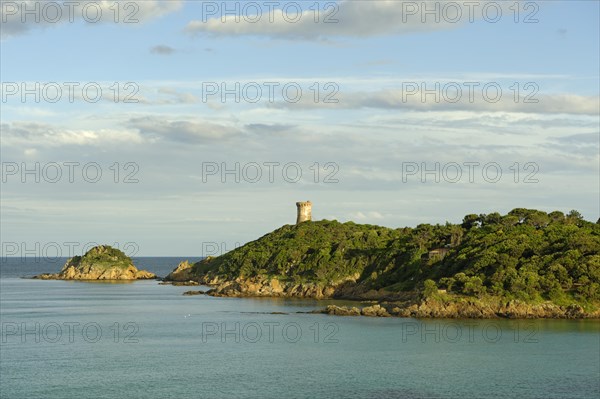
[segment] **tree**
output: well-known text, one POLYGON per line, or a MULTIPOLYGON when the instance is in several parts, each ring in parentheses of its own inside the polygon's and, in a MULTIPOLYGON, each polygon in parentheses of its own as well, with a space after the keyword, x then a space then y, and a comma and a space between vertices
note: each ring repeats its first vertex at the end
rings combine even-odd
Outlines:
POLYGON ((530 210, 525 208, 515 208, 508 213, 508 215, 518 217, 519 219, 519 223, 523 223, 527 217, 530 213, 530 210))
POLYGON ((474 226, 480 224, 480 218, 478 215, 474 214, 468 214, 463 218, 462 225, 463 228, 470 229, 474 226))
POLYGON ((553 211, 548 214, 552 222, 563 222, 565 218, 565 216, 563 212, 557 211, 553 211))
POLYGON ((462 228, 459 226, 455 225, 451 227, 451 232, 450 243, 451 247, 455 247, 461 244, 464 232, 462 228))
POLYGON ((528 215, 526 222, 531 225, 537 228, 545 227, 549 224, 550 220, 549 216, 544 212, 539 211, 535 211, 528 215))
POLYGON ((583 220, 583 215, 578 211, 574 209, 567 214, 567 218, 573 220, 578 221, 583 220))
POLYGON ((469 279, 464 272, 460 272, 454 275, 455 284, 454 285, 456 293, 457 292, 463 292, 465 284, 468 280, 469 279))
POLYGON ((496 224, 500 222, 502 218, 502 216, 497 212, 493 212, 495 213, 491 213, 486 216, 484 216, 483 223, 484 225, 489 224, 496 224))
POLYGON ((502 217, 502 225, 505 227, 510 227, 519 224, 519 218, 515 216, 509 215, 502 217))
POLYGON ((443 277, 445 278, 441 278, 439 282, 443 288, 445 286, 448 292, 452 291, 453 286, 455 283, 455 279, 451 277, 443 277))
POLYGON ((430 297, 438 293, 438 288, 436 284, 433 280, 429 279, 428 279, 424 281, 424 286, 423 295, 426 297, 430 297))
POLYGON ((474 295, 479 295, 485 293, 486 290, 480 277, 476 276, 475 276, 468 278, 464 285, 463 291, 465 294, 474 295))
POLYGON ((427 224, 419 224, 415 230, 415 234, 414 235, 416 243, 419 245, 419 250, 422 251, 426 249, 433 235, 433 229, 431 225, 427 224))

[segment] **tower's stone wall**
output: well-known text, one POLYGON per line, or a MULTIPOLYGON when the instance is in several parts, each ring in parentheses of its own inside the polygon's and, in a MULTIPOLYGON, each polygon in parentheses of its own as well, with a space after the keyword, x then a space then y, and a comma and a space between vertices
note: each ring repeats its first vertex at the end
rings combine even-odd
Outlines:
POLYGON ((312 217, 311 213, 312 209, 312 204, 309 200, 304 202, 298 202, 296 203, 297 209, 297 219, 296 224, 298 224, 305 221, 311 221, 312 217))

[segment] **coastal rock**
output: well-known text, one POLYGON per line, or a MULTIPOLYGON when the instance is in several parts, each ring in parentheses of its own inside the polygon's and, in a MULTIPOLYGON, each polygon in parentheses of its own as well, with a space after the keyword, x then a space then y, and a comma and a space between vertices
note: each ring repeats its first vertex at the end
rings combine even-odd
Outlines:
POLYGON ((361 310, 361 314, 364 316, 375 317, 389 317, 391 316, 385 308, 378 304, 372 306, 366 307, 361 310))
POLYGON ((297 284, 293 282, 288 282, 273 278, 260 277, 248 278, 239 277, 233 280, 222 281, 215 278, 200 278, 201 283, 215 287, 206 293, 209 295, 224 297, 285 297, 308 298, 321 299, 330 298, 335 292, 335 286, 329 285, 324 286, 312 283, 304 284, 297 284))
POLYGON ((331 315, 344 316, 357 316, 382 317, 390 317, 391 315, 386 308, 378 304, 370 306, 361 308, 355 307, 329 305, 323 310, 319 312, 331 315))
POLYGON ((568 306, 565 310, 565 314, 567 318, 573 319, 580 318, 584 318, 585 316, 585 312, 584 310, 581 306, 574 304, 568 306))
POLYGON ((330 315, 347 316, 359 316, 361 315, 361 311, 359 308, 355 307, 351 307, 351 308, 344 306, 328 305, 323 313, 330 314, 330 315))
POLYGON ((273 279, 270 280, 270 284, 271 292, 274 294, 283 294, 284 290, 283 286, 281 284, 278 279, 273 278, 273 279))
POLYGON ((187 260, 179 263, 179 264, 165 279, 166 281, 185 282, 189 281, 194 279, 192 273, 192 265, 187 260))
POLYGON ((156 278, 156 274, 143 270, 138 270, 133 264, 130 258, 119 250, 108 246, 101 245, 91 249, 83 256, 75 256, 67 261, 60 272, 56 274, 42 274, 33 278, 47 280, 51 279, 66 280, 123 280, 152 279, 156 278))
POLYGON ((185 296, 205 295, 205 291, 199 290, 192 290, 190 291, 186 291, 182 294, 185 296))
MULTIPOLYGON (((588 312, 577 304, 561 307, 550 302, 535 304, 514 300, 503 303, 499 301, 461 298, 444 301, 430 298, 420 301, 408 301, 400 303, 393 302, 377 304, 359 309, 360 315, 372 317, 386 317, 390 316, 412 318, 459 318, 482 319, 504 318, 519 319, 555 318, 567 318, 571 319, 586 318, 600 318, 600 311, 588 312)), ((349 308, 330 305, 319 312, 332 315, 356 315, 349 312, 349 308)))
POLYGON ((340 297, 340 287, 344 287, 345 299, 360 300, 369 300, 376 303, 361 309, 342 307, 331 305, 315 312, 336 315, 379 317, 451 318, 489 319, 498 318, 579 318, 600 317, 600 311, 589 313, 575 304, 564 308, 549 302, 534 304, 513 300, 504 303, 496 299, 481 299, 474 297, 446 296, 444 300, 437 298, 421 298, 413 293, 390 293, 383 290, 359 290, 356 285, 349 290, 348 280, 323 286, 315 283, 301 283, 288 282, 273 278, 260 277, 246 278, 239 277, 233 280, 221 280, 215 277, 200 278, 200 283, 214 286, 205 294, 218 297, 285 297, 323 299, 340 297))
POLYGON ((191 280, 189 281, 163 281, 158 284, 160 285, 164 285, 183 286, 197 286, 200 284, 196 281, 191 280))

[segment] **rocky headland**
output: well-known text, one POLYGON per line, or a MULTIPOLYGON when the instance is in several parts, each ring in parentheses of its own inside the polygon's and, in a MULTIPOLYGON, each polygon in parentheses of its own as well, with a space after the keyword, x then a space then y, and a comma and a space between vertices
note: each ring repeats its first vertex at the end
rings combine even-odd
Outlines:
POLYGON ((123 280, 154 279, 158 277, 154 274, 144 270, 138 270, 134 265, 131 259, 121 251, 106 245, 101 245, 90 249, 84 256, 76 256, 68 260, 59 273, 51 274, 43 274, 33 277, 37 279, 48 280, 123 280))
POLYGON ((586 221, 575 210, 567 215, 557 211, 549 213, 536 210, 517 208, 507 214, 466 215, 461 224, 430 225, 422 224, 414 228, 391 229, 386 227, 333 221, 304 221, 294 225, 286 225, 256 240, 217 257, 209 257, 193 264, 183 261, 164 280, 178 284, 198 284, 211 286, 206 295, 232 297, 283 297, 372 301, 369 306, 352 308, 330 307, 320 311, 329 314, 348 315, 453 318, 600 318, 600 224, 586 221))

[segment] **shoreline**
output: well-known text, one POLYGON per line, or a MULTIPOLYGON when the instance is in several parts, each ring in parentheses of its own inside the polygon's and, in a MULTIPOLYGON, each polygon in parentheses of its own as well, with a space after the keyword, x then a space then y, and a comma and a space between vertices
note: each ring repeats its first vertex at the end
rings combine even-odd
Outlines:
MULTIPOLYGON (((280 298, 322 300, 335 300, 355 302, 357 306, 344 306, 330 305, 305 313, 324 314, 340 316, 392 317, 427 319, 600 319, 600 309, 586 310, 579 304, 558 305, 550 301, 532 303, 514 299, 493 297, 489 298, 465 297, 445 294, 424 298, 413 292, 403 293, 377 292, 367 291, 356 295, 340 294, 336 295, 334 288, 331 295, 311 296, 315 291, 313 284, 305 288, 309 295, 302 295, 300 290, 287 291, 283 289, 272 292, 261 290, 245 290, 223 289, 231 286, 231 282, 206 282, 190 280, 191 281, 161 281, 161 285, 193 286, 199 285, 209 287, 208 291, 188 291, 182 294, 188 296, 203 295, 228 298, 280 298)), ((322 292, 326 289, 321 288, 315 292, 322 292)))
MULTIPOLYGON (((312 296, 292 295, 285 292, 273 295, 254 292, 223 292, 218 289, 222 284, 210 284, 192 280, 188 281, 172 281, 159 278, 151 279, 125 280, 63 279, 53 279, 55 281, 62 281, 96 283, 132 283, 138 281, 156 281, 157 285, 167 285, 189 287, 205 286, 210 290, 191 290, 183 292, 184 296, 194 296, 203 295, 219 298, 245 298, 290 299, 322 301, 340 301, 353 302, 353 304, 340 306, 332 304, 299 314, 324 314, 334 316, 392 317, 397 318, 470 320, 477 319, 519 319, 523 320, 546 319, 581 320, 600 320, 600 310, 586 311, 580 304, 557 305, 549 301, 530 303, 513 299, 496 298, 492 301, 471 297, 420 298, 410 293, 389 294, 385 293, 376 298, 374 294, 359 296, 325 296, 317 298, 312 296), (389 299, 395 297, 403 296, 405 301, 389 299)), ((49 281, 29 276, 22 276, 14 279, 49 281)))

